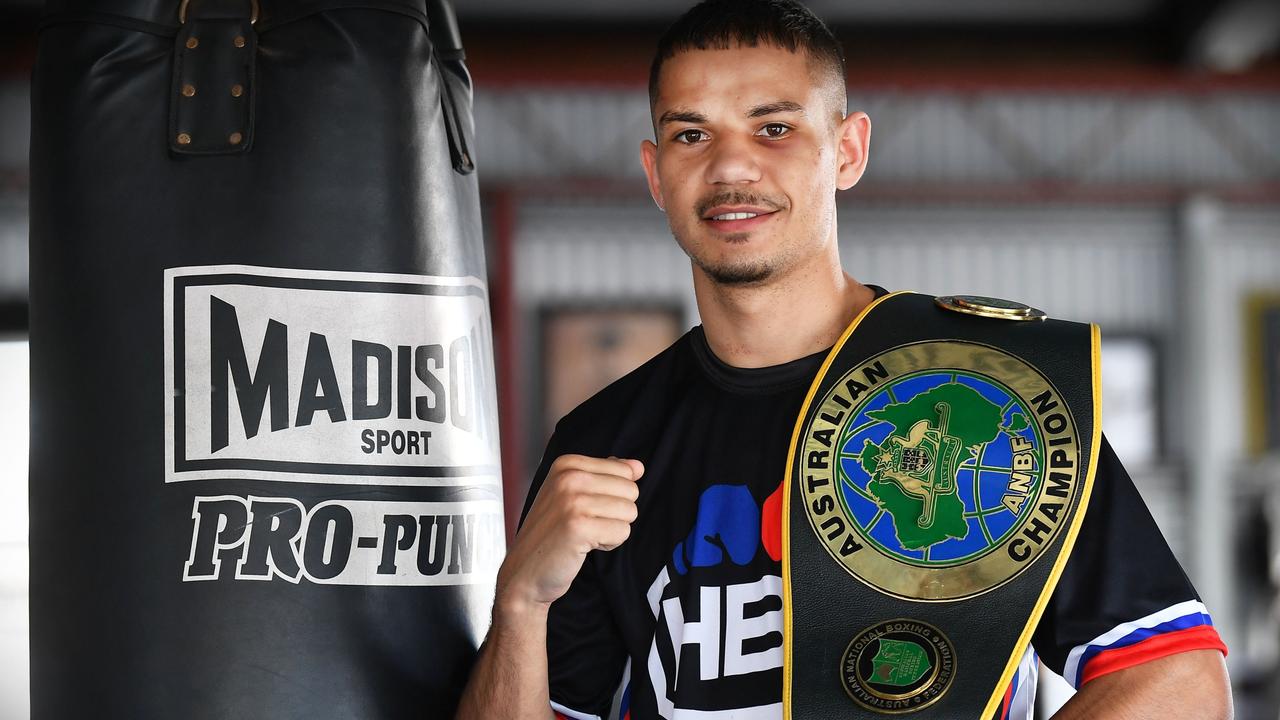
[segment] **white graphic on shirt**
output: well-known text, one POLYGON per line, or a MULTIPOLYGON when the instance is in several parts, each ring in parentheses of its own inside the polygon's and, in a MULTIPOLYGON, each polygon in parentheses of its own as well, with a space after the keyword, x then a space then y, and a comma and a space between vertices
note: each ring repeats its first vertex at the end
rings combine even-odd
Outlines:
POLYGON ((647 661, 647 671, 656 696, 659 714, 668 720, 714 720, 718 718, 741 718, 745 720, 771 720, 781 716, 781 703, 775 703, 747 708, 715 710, 698 710, 677 707, 679 667, 686 662, 697 662, 699 680, 705 681, 781 668, 783 663, 782 647, 778 645, 756 651, 747 650, 748 644, 759 644, 771 633, 782 633, 781 578, 775 575, 767 575, 755 581, 724 586, 705 586, 693 589, 698 599, 695 618, 691 617, 693 608, 686 608, 681 597, 661 598, 671 579, 669 570, 664 567, 646 594, 657 625, 647 661), (766 599, 777 599, 776 606, 758 614, 748 613, 748 606, 766 599), (672 650, 668 657, 675 657, 674 666, 669 667, 659 651, 659 641, 672 650))

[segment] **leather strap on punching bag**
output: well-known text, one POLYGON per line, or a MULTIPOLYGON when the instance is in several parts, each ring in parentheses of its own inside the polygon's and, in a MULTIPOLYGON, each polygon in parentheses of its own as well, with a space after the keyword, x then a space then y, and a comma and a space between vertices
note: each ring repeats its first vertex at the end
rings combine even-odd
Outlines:
POLYGON ((256 0, 184 0, 179 9, 180 29, 176 36, 171 92, 169 134, 171 152, 183 154, 223 154, 249 151, 253 138, 253 111, 256 88, 254 73, 257 52, 256 39, 252 26, 257 21, 258 7, 256 0))
POLYGON ((31 170, 31 660, 33 716, 164 718, 450 717, 488 622, 496 570, 504 550, 491 334, 472 136, 471 86, 452 13, 442 0, 49 0, 33 76, 31 170))

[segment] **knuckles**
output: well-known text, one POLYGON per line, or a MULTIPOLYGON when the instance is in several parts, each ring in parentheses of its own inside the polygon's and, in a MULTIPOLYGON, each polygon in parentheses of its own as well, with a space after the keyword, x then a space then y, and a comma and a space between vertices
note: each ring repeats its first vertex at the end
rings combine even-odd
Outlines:
POLYGON ((576 517, 580 516, 585 517, 589 515, 588 510, 589 503, 584 495, 579 493, 570 493, 562 501, 564 509, 572 516, 576 517))
POLYGON ((565 469, 555 474, 549 482, 556 493, 562 495, 572 495, 584 493, 590 480, 588 472, 575 469, 565 469))
POLYGON ((638 484, 613 482, 613 478, 594 473, 578 466, 579 462, 591 459, 578 455, 566 454, 558 457, 552 464, 542 489, 535 503, 536 513, 547 527, 558 527, 565 537, 596 546, 619 544, 629 536, 631 523, 637 519, 639 491, 638 484), (605 526, 599 522, 603 519, 609 521, 605 526))

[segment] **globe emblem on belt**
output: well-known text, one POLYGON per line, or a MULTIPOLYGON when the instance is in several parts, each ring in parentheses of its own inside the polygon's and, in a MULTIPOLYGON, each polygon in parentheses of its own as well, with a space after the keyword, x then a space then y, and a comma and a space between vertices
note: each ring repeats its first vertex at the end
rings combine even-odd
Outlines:
POLYGON ((870 396, 847 427, 848 434, 841 446, 838 474, 841 482, 840 499, 862 535, 879 549, 909 563, 927 567, 959 564, 993 550, 1031 508, 1026 500, 1039 492, 1042 444, 1021 400, 997 382, 976 373, 945 370, 907 375, 870 396), (1013 471, 1015 448, 1022 453, 1022 472, 1013 471))
POLYGON ((983 593, 1008 581, 1033 564, 1064 527, 1079 497, 1079 446, 1074 419, 1048 380, 1027 362, 993 347, 959 341, 935 341, 897 347, 845 371, 827 390, 802 430, 799 482, 810 525, 832 557, 858 579, 887 594, 914 600, 957 600, 983 593))

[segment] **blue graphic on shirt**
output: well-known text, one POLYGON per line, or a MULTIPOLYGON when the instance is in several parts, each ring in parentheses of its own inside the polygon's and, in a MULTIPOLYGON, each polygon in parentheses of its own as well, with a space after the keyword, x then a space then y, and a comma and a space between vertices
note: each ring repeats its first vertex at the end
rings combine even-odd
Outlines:
POLYGON ((699 498, 697 516, 693 527, 686 539, 676 545, 673 554, 674 571, 680 575, 686 574, 689 568, 709 567, 721 564, 727 555, 732 564, 744 566, 751 562, 760 546, 760 508, 747 486, 718 484, 707 487, 699 498))

